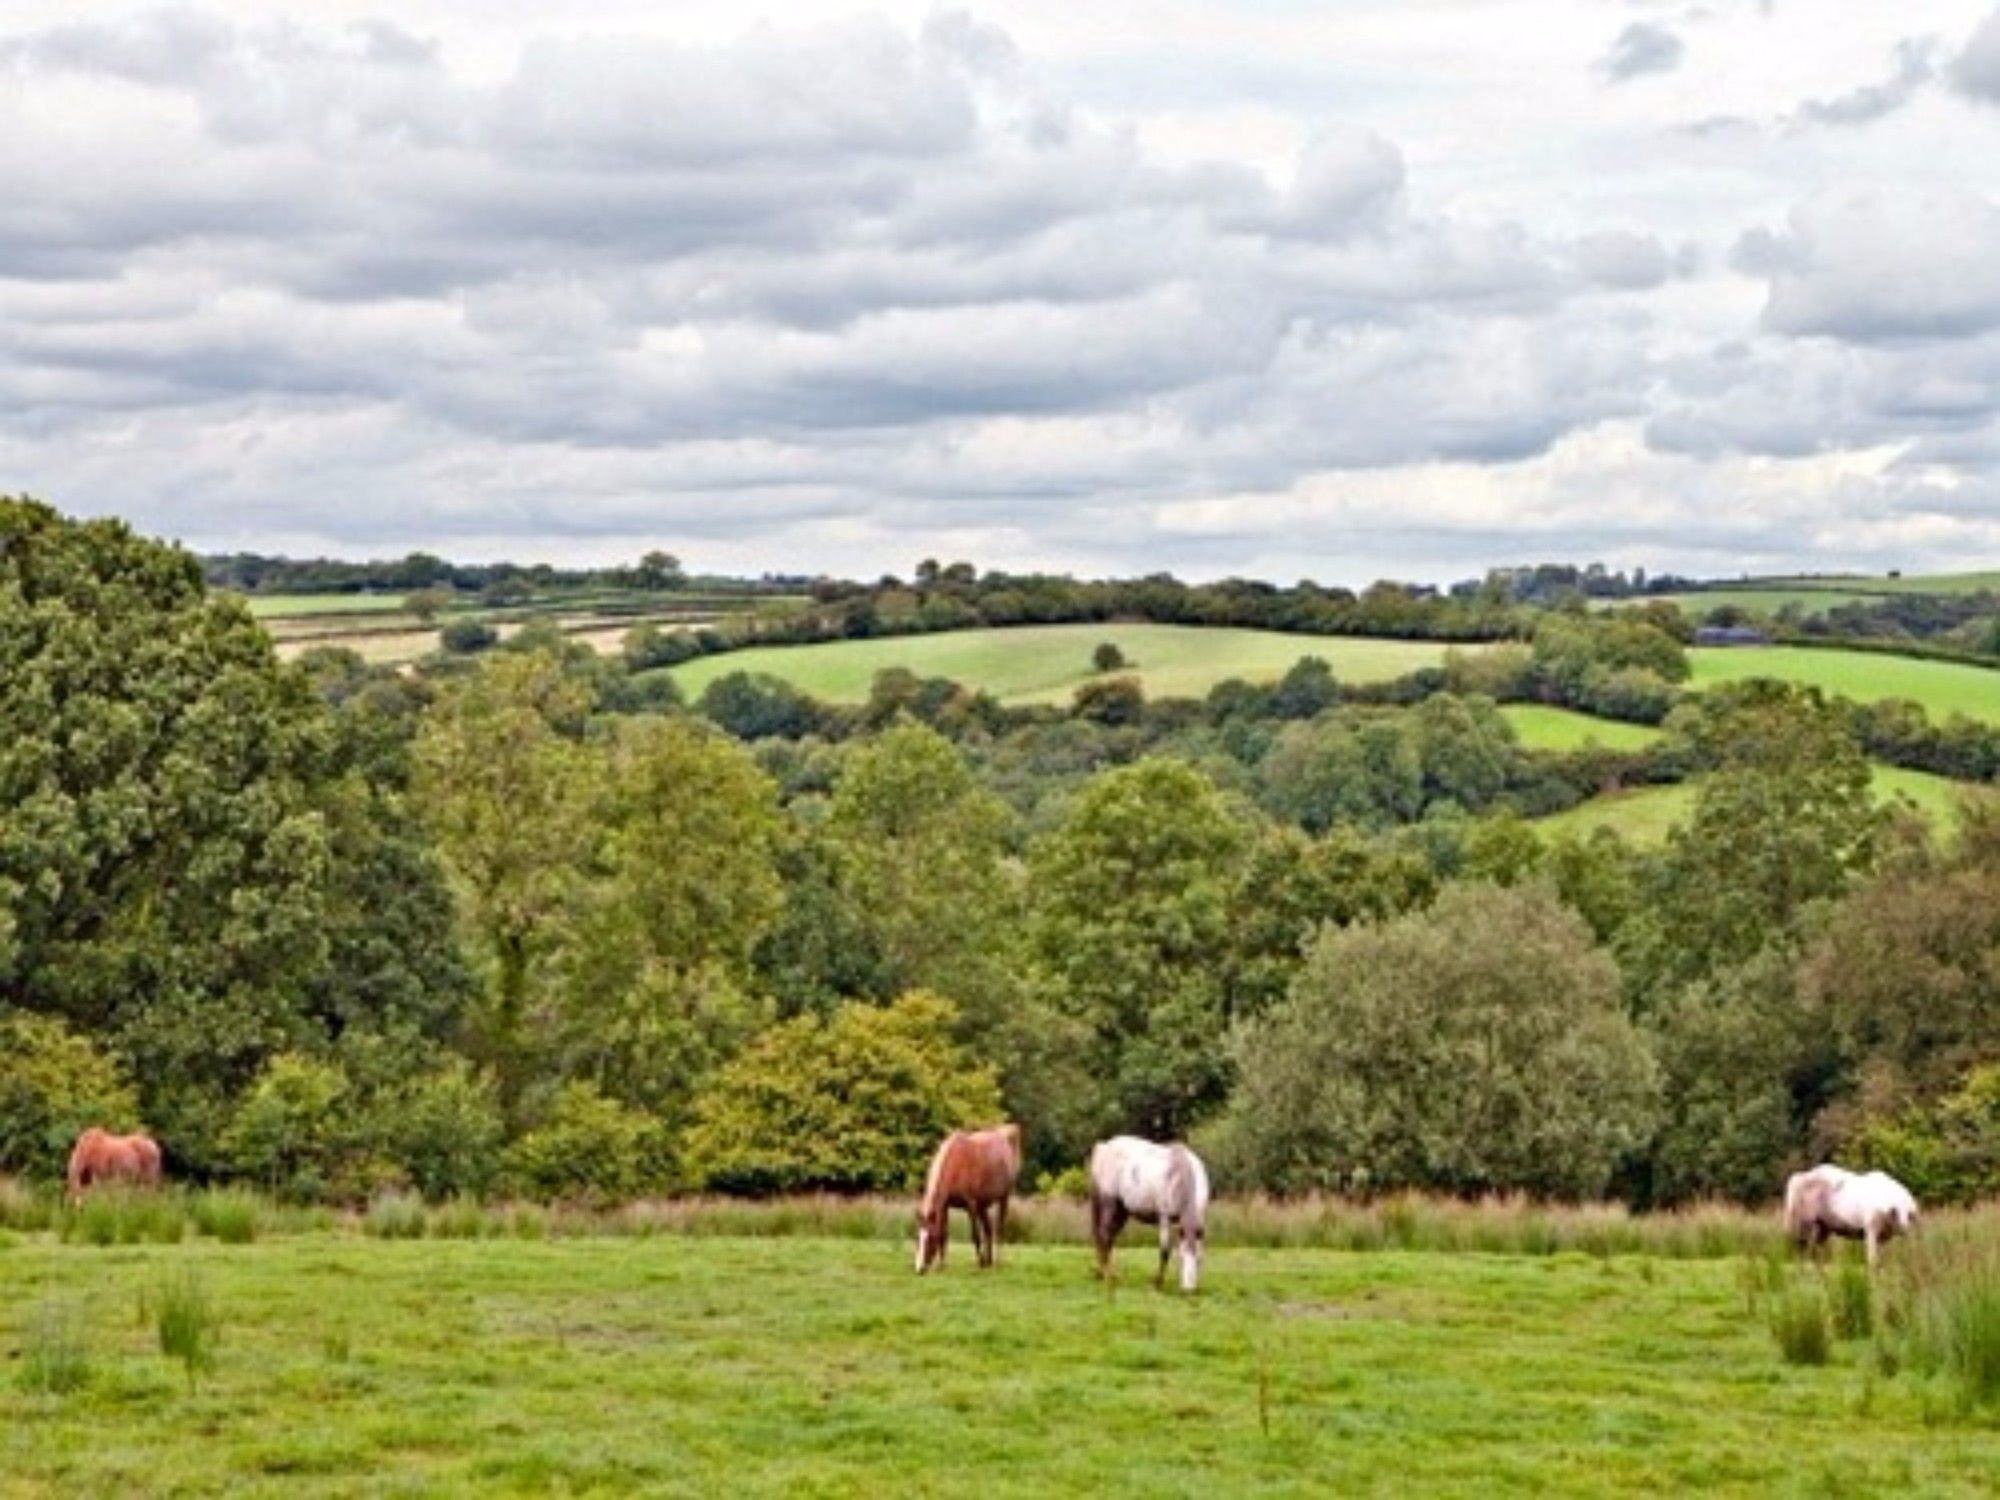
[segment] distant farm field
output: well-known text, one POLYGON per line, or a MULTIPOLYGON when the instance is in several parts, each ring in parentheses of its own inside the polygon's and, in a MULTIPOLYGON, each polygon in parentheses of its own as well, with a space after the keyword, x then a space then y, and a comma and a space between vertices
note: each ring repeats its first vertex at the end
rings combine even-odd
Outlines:
POLYGON ((1661 731, 1655 727, 1605 719, 1569 709, 1537 704, 1508 704, 1499 711, 1513 728, 1521 746, 1534 750, 1571 751, 1594 745, 1605 749, 1624 750, 1641 749, 1661 738, 1661 731))
POLYGON ((1758 677, 1770 677, 1806 683, 1862 703, 1895 697, 1917 701, 1936 721, 1956 712, 1989 723, 2000 722, 2000 670, 1879 653, 1774 646, 1696 648, 1689 651, 1693 686, 1698 689, 1758 677))
POLYGON ((1149 697, 1200 696, 1225 679, 1274 680, 1304 656, 1326 659, 1338 679, 1357 682, 1383 681, 1444 661, 1444 643, 1348 637, 1312 636, 1245 629, 1120 623, 1014 627, 796 646, 754 648, 688 662, 672 670, 684 691, 693 698, 718 676, 737 671, 771 674, 829 702, 864 701, 877 672, 899 666, 926 677, 946 677, 1014 704, 1066 703, 1079 685, 1096 677, 1091 654, 1100 643, 1116 644, 1129 664, 1119 675, 1138 677, 1149 697))
MULTIPOLYGON (((1608 827, 1634 843, 1647 844, 1662 842, 1670 830, 1692 815, 1697 786, 1692 782, 1641 788, 1595 798, 1566 811, 1536 820, 1535 826, 1547 835, 1585 835, 1597 827, 1608 827)), ((1908 803, 1935 829, 1949 830, 1957 821, 1961 796, 2000 798, 2000 791, 1901 768, 1877 766, 1872 783, 1878 800, 1908 803)))
POLYGON ((961 1241, 944 1273, 918 1280, 901 1241, 696 1239, 392 1242, 312 1233, 278 1241, 94 1250, 33 1236, 0 1247, 0 1343, 10 1373, 27 1369, 60 1327, 84 1360, 80 1387, 55 1395, 11 1375, 0 1386, 7 1496, 291 1494, 719 1494, 910 1495, 1460 1493, 1682 1494, 1722 1492, 1987 1494, 2000 1465, 2000 1430, 1977 1421, 1940 1420, 1918 1384, 1865 1373, 1866 1345, 1839 1345, 1827 1366, 1787 1366, 1744 1298, 1738 1260, 1212 1248, 1198 1298, 1152 1292, 1146 1246, 1133 1238, 1114 1294, 1094 1282, 1081 1246, 1010 1247, 995 1273, 972 1272, 961 1241), (222 1326, 215 1365, 193 1388, 159 1353, 149 1318, 170 1276, 197 1275, 222 1326))
POLYGON ((254 594, 242 595, 252 615, 260 619, 274 619, 351 614, 392 613, 403 609, 404 596, 395 594, 354 592, 349 593, 275 594, 254 594))

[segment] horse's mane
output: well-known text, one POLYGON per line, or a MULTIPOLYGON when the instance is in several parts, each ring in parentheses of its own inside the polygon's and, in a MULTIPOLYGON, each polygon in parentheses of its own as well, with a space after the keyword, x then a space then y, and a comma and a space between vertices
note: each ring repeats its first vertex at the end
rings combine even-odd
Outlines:
POLYGON ((919 1211, 920 1217, 926 1221, 932 1219, 938 1210, 936 1200, 945 1162, 955 1144, 961 1139, 963 1132, 954 1130, 939 1146, 932 1159, 927 1174, 919 1211))

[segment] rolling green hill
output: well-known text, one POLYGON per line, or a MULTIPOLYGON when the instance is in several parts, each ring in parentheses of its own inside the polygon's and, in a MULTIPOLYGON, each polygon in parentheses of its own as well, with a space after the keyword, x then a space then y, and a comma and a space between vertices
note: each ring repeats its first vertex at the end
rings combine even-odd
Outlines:
POLYGON ((1911 699, 1922 705, 1935 721, 1956 712, 1989 723, 2000 722, 2000 671, 1955 663, 1916 659, 1881 653, 1775 646, 1694 648, 1688 654, 1693 673, 1692 684, 1696 689, 1758 677, 1771 677, 1808 683, 1862 703, 1888 698, 1911 699))
POLYGON ((1626 750, 1641 749, 1659 738, 1661 731, 1653 727, 1610 720, 1564 708, 1533 704, 1508 704, 1500 712, 1514 728, 1520 744, 1527 749, 1565 751, 1581 749, 1592 744, 1605 749, 1626 750))
MULTIPOLYGON (((1568 834, 1583 835, 1598 827, 1608 827, 1635 843, 1648 844, 1663 841, 1671 828, 1684 821, 1692 812, 1697 788, 1692 782, 1638 789, 1593 799, 1567 811, 1534 821, 1537 829, 1548 835, 1568 834)), ((1878 799, 1908 802, 1935 828, 1947 828, 1955 824, 1961 795, 2000 797, 2000 792, 1914 771, 1882 766, 1875 769, 1874 786, 1878 799)))
POLYGON ((1130 665, 1120 675, 1138 677, 1149 697, 1200 696, 1225 679, 1273 680, 1306 655, 1326 659, 1338 679, 1359 682, 1389 680, 1419 668, 1441 664, 1447 646, 1433 642, 1310 636, 1258 630, 1124 623, 1016 627, 784 647, 757 647, 685 663, 672 670, 683 691, 694 698, 716 677, 739 671, 774 675, 827 702, 864 701, 877 672, 899 666, 926 677, 947 677, 1012 704, 1066 703, 1079 685, 1096 677, 1091 652, 1102 642, 1117 644, 1130 665))

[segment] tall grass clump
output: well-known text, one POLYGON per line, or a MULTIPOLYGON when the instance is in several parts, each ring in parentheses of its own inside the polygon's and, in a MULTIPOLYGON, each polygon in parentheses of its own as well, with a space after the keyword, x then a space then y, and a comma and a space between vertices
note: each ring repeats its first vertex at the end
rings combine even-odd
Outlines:
POLYGON ((94 1190, 78 1205, 62 1209, 57 1222, 62 1240, 96 1246, 179 1243, 186 1233, 187 1219, 182 1197, 175 1192, 139 1190, 132 1191, 94 1190))
POLYGON ((391 1193, 376 1198, 370 1206, 364 1220, 364 1227, 370 1236, 382 1239, 421 1239, 427 1230, 427 1216, 422 1199, 414 1195, 391 1193))
POLYGON ((1889 1358, 1921 1376, 1940 1379, 1951 1385, 1962 1408, 1982 1408, 2000 1404, 2000 1243, 1992 1234, 1992 1225, 1973 1221, 1948 1227, 1933 1223, 1900 1250, 1886 1275, 1881 1316, 1889 1358))
POLYGON ((189 1213, 197 1232, 225 1244, 246 1244, 254 1242, 258 1236, 262 1211, 259 1200, 252 1194, 240 1190, 210 1188, 193 1197, 189 1204, 189 1213))
POLYGON ((199 1376, 213 1370, 221 1322, 201 1280, 191 1267, 169 1274, 158 1286, 152 1304, 161 1353, 183 1365, 191 1391, 196 1388, 199 1376))
POLYGON ((1814 1281, 1795 1281, 1792 1285, 1770 1296, 1767 1302, 1767 1321, 1785 1363, 1814 1366, 1825 1365, 1831 1356, 1832 1341, 1827 1298, 1823 1289, 1814 1281))
POLYGON ((1835 1336, 1843 1340, 1856 1340, 1869 1338, 1874 1328, 1873 1283, 1865 1264, 1850 1257, 1844 1259, 1830 1277, 1827 1286, 1830 1319, 1835 1336))
POLYGON ((34 1394, 67 1395, 83 1388, 91 1377, 91 1362, 82 1322, 75 1309, 64 1304, 44 1303, 21 1351, 17 1380, 21 1389, 34 1394))
POLYGON ((46 1190, 38 1190, 26 1182, 10 1177, 0 1177, 0 1228, 30 1233, 48 1229, 55 1220, 57 1207, 54 1196, 46 1190))

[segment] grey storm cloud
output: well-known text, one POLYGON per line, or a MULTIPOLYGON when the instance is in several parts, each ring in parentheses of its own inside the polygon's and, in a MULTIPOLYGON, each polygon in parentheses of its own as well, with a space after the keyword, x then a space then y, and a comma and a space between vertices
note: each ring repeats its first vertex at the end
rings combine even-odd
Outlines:
POLYGON ((1652 23, 1636 22, 1625 27, 1613 41, 1601 64, 1603 71, 1612 82, 1623 82, 1648 75, 1670 72, 1679 66, 1685 53, 1685 45, 1679 36, 1664 27, 1652 23))
MULTIPOLYGON (((0 36, 12 149, 0 155, 0 490, 32 489, 224 545, 303 535, 340 547, 684 536, 768 565, 876 566, 875 551, 916 532, 984 557, 1099 558, 1121 541, 1196 570, 1296 555, 1294 512, 1272 500, 1331 475, 1361 487, 1444 465, 1459 476, 1548 465, 1548 496, 1504 477, 1491 497, 1387 508, 1441 557, 1514 530, 1624 539, 1623 521, 1586 521, 1599 448, 1679 492, 1716 494, 1726 481, 1681 467, 1901 442, 1980 481, 1999 466, 1989 416, 2000 371, 2000 236, 1993 204, 1967 192, 1785 194, 1746 233, 1742 217, 1690 221, 1608 180, 1553 214, 1514 204, 1506 180, 1443 189, 1451 160, 1402 138, 1395 120, 1346 121, 1331 93, 1271 150, 1169 149, 1133 121, 1066 99, 1003 30, 960 15, 755 29, 728 43, 551 35, 469 71, 415 19, 338 27, 245 23, 187 8, 0 36), (1762 317, 1745 327, 1744 279, 1763 288, 1762 317)), ((1644 22, 1621 34, 1603 68, 1620 79, 1677 66, 1680 39, 1644 22)), ((1874 94, 1829 95, 1825 123, 1854 123, 1925 84, 1926 50, 1874 94)), ((1629 534, 1668 554, 1693 532, 1685 504, 1649 503, 1629 534)), ((1751 149, 1685 140, 1668 122, 1646 149, 1618 142, 1635 175, 1656 151, 1751 149)), ((1336 506, 1339 526, 1384 535, 1382 519, 1336 506)), ((1807 149, 1767 131, 1756 150, 1807 149)))

